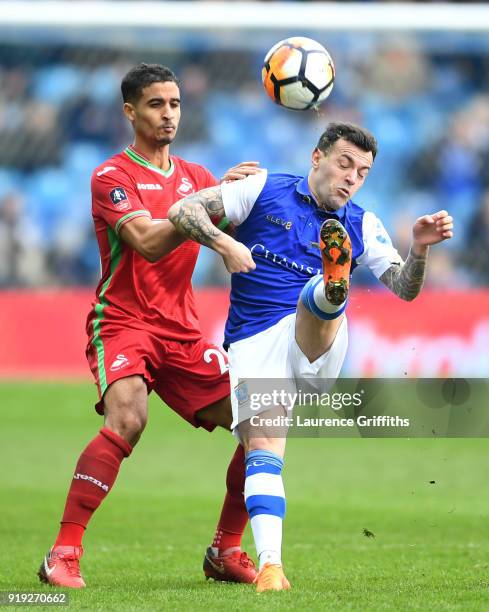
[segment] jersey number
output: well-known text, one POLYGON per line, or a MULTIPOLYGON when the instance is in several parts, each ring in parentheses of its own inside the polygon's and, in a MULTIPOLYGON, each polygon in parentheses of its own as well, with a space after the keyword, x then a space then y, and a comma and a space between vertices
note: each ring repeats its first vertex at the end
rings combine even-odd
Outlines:
POLYGON ((221 352, 216 349, 207 349, 204 353, 203 357, 205 362, 210 363, 212 362, 212 358, 214 355, 217 359, 221 374, 225 374, 228 371, 229 367, 225 360, 225 359, 221 352))

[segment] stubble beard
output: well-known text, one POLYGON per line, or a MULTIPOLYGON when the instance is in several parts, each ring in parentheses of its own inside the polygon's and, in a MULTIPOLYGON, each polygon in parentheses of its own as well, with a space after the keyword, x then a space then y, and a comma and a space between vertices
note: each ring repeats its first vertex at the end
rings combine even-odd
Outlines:
POLYGON ((319 204, 319 208, 327 212, 337 212, 343 205, 344 207, 344 203, 339 203, 332 198, 329 198, 325 201, 321 201, 319 204))
POLYGON ((157 146, 161 148, 168 145, 172 143, 174 139, 174 137, 164 136, 166 137, 158 138, 157 137, 156 142, 157 146))

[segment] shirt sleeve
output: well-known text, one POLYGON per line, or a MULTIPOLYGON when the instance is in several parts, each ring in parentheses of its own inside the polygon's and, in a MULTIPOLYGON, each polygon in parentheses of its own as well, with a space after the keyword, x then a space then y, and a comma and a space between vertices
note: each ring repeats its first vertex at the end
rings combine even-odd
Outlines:
POLYGON ((243 179, 227 182, 221 184, 221 190, 225 214, 229 221, 236 225, 240 225, 249 215, 264 186, 267 179, 267 170, 262 170, 258 173, 247 177, 243 179))
POLYGON ((151 214, 144 206, 138 195, 130 178, 125 172, 115 167, 102 173, 95 172, 92 177, 91 187, 92 193, 92 210, 94 217, 101 218, 118 234, 125 223, 138 216, 145 216, 151 219, 151 214))
POLYGON ((367 265, 376 277, 380 278, 385 271, 394 264, 398 264, 402 265, 403 261, 397 250, 395 249, 389 236, 384 226, 379 218, 373 212, 365 212, 363 220, 362 230, 364 246, 364 251, 361 256, 357 258, 357 263, 363 265, 367 265))

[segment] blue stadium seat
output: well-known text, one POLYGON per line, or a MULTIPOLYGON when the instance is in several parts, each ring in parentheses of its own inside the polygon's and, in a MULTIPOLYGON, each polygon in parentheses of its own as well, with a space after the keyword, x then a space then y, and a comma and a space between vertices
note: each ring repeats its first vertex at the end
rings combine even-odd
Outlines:
POLYGON ((85 91, 86 83, 86 73, 77 66, 66 64, 56 64, 47 66, 34 72, 33 79, 32 93, 34 97, 41 101, 55 105, 60 105, 68 99, 72 97, 79 96, 81 91, 85 91))

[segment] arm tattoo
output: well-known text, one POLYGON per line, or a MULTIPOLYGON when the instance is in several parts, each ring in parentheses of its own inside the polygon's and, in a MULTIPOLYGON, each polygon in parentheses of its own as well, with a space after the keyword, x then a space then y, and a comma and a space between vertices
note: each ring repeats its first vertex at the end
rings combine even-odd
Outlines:
POLYGON ((220 186, 215 186, 198 192, 186 197, 179 201, 178 211, 169 213, 169 219, 174 225, 178 231, 193 240, 207 246, 211 246, 214 241, 222 232, 214 226, 224 218, 225 214, 220 186))
POLYGON ((380 276, 380 280, 393 292, 401 298, 407 301, 412 301, 420 292, 424 282, 427 257, 415 255, 410 251, 406 261, 402 264, 394 264, 380 276))

